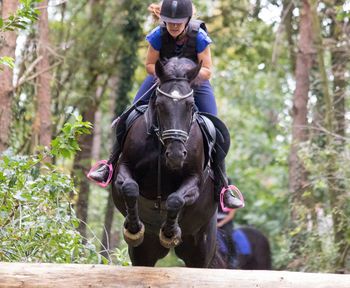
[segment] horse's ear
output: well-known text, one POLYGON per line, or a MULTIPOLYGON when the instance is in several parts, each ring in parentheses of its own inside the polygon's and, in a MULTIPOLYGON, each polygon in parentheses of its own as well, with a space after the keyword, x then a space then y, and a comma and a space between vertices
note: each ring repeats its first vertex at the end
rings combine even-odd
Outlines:
POLYGON ((200 61, 200 63, 195 67, 191 69, 186 72, 186 75, 189 81, 190 82, 191 82, 197 77, 202 66, 202 61, 200 61))
POLYGON ((158 78, 161 79, 161 78, 164 74, 165 73, 164 68, 164 64, 159 60, 158 60, 155 65, 155 73, 158 78))

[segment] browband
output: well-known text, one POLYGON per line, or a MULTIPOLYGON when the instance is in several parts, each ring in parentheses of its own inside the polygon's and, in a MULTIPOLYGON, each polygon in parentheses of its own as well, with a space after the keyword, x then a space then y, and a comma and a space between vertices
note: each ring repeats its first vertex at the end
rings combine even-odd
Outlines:
POLYGON ((163 91, 159 88, 159 85, 157 88, 157 92, 158 92, 167 97, 171 98, 175 100, 182 100, 187 98, 193 95, 193 89, 191 89, 191 90, 188 94, 182 95, 181 95, 176 91, 174 91, 170 94, 163 91))

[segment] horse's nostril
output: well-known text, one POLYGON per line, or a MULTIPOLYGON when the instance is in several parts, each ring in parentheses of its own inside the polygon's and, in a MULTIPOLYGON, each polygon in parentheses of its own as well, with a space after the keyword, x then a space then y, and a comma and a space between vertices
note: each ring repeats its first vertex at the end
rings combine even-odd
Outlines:
POLYGON ((183 151, 183 153, 184 159, 187 155, 187 151, 183 151))

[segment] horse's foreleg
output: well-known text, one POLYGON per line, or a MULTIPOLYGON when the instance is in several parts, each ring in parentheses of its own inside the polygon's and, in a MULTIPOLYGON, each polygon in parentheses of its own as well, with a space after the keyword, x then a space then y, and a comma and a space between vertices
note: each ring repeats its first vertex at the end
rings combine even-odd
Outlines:
POLYGON ((126 165, 121 164, 119 170, 117 178, 117 182, 121 185, 121 189, 125 203, 127 213, 124 224, 124 238, 127 243, 132 246, 135 247, 141 244, 143 240, 144 234, 144 226, 139 218, 138 211, 138 204, 137 200, 139 195, 139 189, 138 185, 131 175, 130 171, 126 165))
POLYGON ((167 248, 172 248, 178 246, 181 242, 181 230, 178 224, 178 216, 180 211, 185 205, 189 205, 193 203, 197 199, 199 195, 198 182, 198 177, 191 177, 186 180, 177 191, 171 194, 168 198, 166 202, 167 216, 165 222, 162 227, 160 233, 160 241, 163 246, 167 248))

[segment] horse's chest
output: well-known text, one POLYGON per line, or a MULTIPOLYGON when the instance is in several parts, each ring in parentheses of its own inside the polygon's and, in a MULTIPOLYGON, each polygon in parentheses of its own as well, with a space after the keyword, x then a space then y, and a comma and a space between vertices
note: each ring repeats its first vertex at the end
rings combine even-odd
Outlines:
POLYGON ((161 156, 159 163, 158 155, 149 155, 148 159, 141 159, 137 162, 133 168, 133 176, 138 184, 140 189, 140 193, 149 199, 156 199, 160 189, 162 199, 166 199, 168 195, 176 191, 184 180, 184 171, 177 171, 179 172, 170 171, 167 169, 163 160, 161 156), (158 168, 160 162, 160 169, 158 168))

